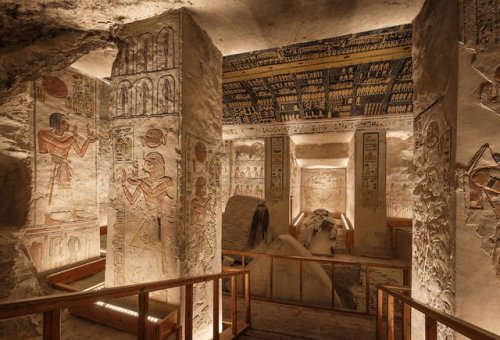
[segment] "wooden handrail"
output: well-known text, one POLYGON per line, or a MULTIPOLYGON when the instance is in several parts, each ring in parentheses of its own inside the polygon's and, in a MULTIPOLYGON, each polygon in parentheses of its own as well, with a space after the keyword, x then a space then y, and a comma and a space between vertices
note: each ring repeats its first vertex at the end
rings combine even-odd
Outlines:
POLYGON ((302 261, 310 262, 329 263, 333 263, 336 265, 355 265, 373 267, 399 269, 407 268, 411 270, 411 266, 407 265, 389 264, 373 262, 347 261, 342 261, 334 259, 327 259, 301 256, 272 254, 251 252, 244 251, 226 250, 222 250, 222 255, 243 255, 253 257, 261 256, 265 256, 282 259, 286 259, 302 261))
MULTIPOLYGON (((147 339, 147 328, 145 324, 147 320, 148 306, 148 293, 161 290, 186 286, 186 300, 191 302, 191 306, 186 305, 186 316, 192 318, 192 290, 193 284, 209 281, 217 281, 225 277, 231 277, 234 281, 238 275, 243 275, 246 283, 245 292, 246 313, 250 313, 250 293, 249 295, 250 274, 249 270, 243 269, 189 278, 182 278, 107 288, 96 291, 79 292, 53 295, 24 299, 8 302, 0 303, 0 320, 10 318, 28 315, 38 313, 44 313, 44 339, 59 339, 58 335, 60 330, 60 310, 73 306, 86 305, 102 300, 137 295, 139 296, 138 339, 147 339), (191 294, 189 294, 189 288, 191 288, 191 294), (187 311, 191 308, 191 314, 187 311)), ((186 325, 185 330, 187 339, 192 338, 192 328, 189 327, 191 320, 186 320, 186 325)), ((234 330, 236 330, 236 321, 233 316, 232 321, 234 330)), ((250 315, 245 315, 245 320, 251 320, 250 315)), ((217 316, 214 320, 218 320, 217 316)))
MULTIPOLYGON (((302 262, 325 263, 330 263, 332 270, 331 276, 332 288, 332 295, 330 307, 326 309, 368 314, 371 313, 369 306, 370 296, 369 270, 372 268, 377 268, 398 269, 403 271, 403 284, 410 285, 410 279, 411 267, 407 265, 401 265, 367 262, 363 262, 355 261, 351 262, 347 261, 341 261, 333 259, 321 259, 309 257, 280 255, 243 251, 227 250, 222 250, 222 255, 237 255, 242 257, 243 265, 245 267, 244 260, 247 257, 253 257, 264 256, 269 257, 271 261, 270 270, 270 278, 269 282, 270 288, 270 296, 268 300, 279 303, 284 304, 301 306, 305 306, 303 299, 303 284, 302 280, 304 267, 302 262), (364 269, 366 286, 365 289, 365 308, 364 312, 348 310, 335 306, 335 285, 334 269, 336 265, 342 265, 359 266, 364 269), (273 291, 274 281, 273 276, 275 259, 281 259, 299 261, 299 302, 295 303, 279 301, 275 301, 273 291)), ((317 306, 314 308, 324 309, 317 306)), ((253 299, 259 299, 257 296, 253 299)))
MULTIPOLYGON (((403 310, 408 310, 409 307, 417 310, 424 314, 426 322, 425 326, 426 332, 426 339, 437 339, 437 322, 442 324, 469 338, 477 340, 500 340, 500 336, 460 319, 432 307, 426 305, 412 298, 401 293, 402 291, 407 292, 411 290, 407 287, 382 286, 378 286, 377 297, 377 340, 382 340, 382 323, 383 301, 382 294, 386 293, 388 300, 388 311, 394 310, 394 298, 403 303, 403 310)), ((387 339, 394 339, 394 328, 389 325, 392 322, 390 312, 388 316, 388 328, 387 339)), ((404 339, 409 339, 409 332, 405 334, 403 326, 404 339)))

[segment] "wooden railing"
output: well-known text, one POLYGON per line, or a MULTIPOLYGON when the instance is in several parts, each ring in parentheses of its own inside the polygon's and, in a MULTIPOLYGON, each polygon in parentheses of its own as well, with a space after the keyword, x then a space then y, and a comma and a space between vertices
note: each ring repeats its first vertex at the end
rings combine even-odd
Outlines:
POLYGON ((412 231, 412 219, 402 218, 389 218, 388 216, 387 221, 387 225, 390 230, 392 247, 391 248, 393 258, 397 256, 397 248, 396 233, 396 229, 405 229, 409 230, 410 234, 412 231))
MULTIPOLYGON (((364 262, 358 262, 340 261, 332 259, 326 259, 311 257, 291 256, 277 255, 261 253, 247 252, 228 250, 222 250, 222 255, 237 256, 241 257, 242 268, 245 269, 247 256, 253 258, 261 256, 270 258, 270 277, 269 281, 270 287, 270 296, 268 301, 299 306, 307 306, 303 300, 303 274, 304 262, 323 264, 327 264, 331 266, 331 273, 330 277, 332 284, 331 300, 330 307, 325 308, 331 310, 346 311, 364 314, 373 314, 370 310, 370 277, 369 272, 371 268, 398 269, 402 271, 403 281, 403 285, 409 285, 411 281, 410 275, 411 271, 411 267, 406 265, 400 265, 364 262), (335 305, 335 266, 357 266, 362 267, 364 271, 366 285, 365 298, 365 306, 364 311, 360 311, 341 308, 335 305), (299 302, 290 301, 284 302, 273 298, 274 274, 273 276, 275 259, 281 259, 295 261, 299 264, 299 302)), ((262 299, 262 297, 253 296, 252 299, 262 299)), ((326 309, 323 307, 315 306, 310 307, 326 309)))
POLYGON ((401 331, 403 340, 411 340, 411 312, 412 308, 417 310, 425 315, 425 340, 433 340, 437 339, 437 326, 438 322, 471 339, 478 340, 500 340, 499 336, 481 328, 421 303, 409 296, 411 291, 409 287, 378 286, 377 293, 377 317, 376 328, 377 340, 382 340, 384 332, 383 325, 384 292, 387 296, 387 315, 386 319, 387 335, 386 339, 395 340, 395 299, 402 303, 402 313, 401 317, 402 323, 401 331))
POLYGON ((341 221, 344 227, 346 232, 346 237, 345 235, 346 241, 346 247, 348 251, 349 255, 353 253, 354 245, 354 227, 348 217, 343 213, 342 213, 340 217, 341 217, 341 221))
POLYGON ((250 324, 250 274, 248 270, 237 270, 190 278, 183 278, 108 288, 96 291, 62 294, 18 300, 12 302, 0 303, 0 319, 5 319, 39 313, 43 313, 43 339, 60 340, 61 321, 60 320, 61 310, 71 306, 87 305, 107 299, 138 295, 138 339, 148 339, 148 329, 147 324, 149 293, 151 292, 185 286, 185 318, 184 327, 186 340, 191 340, 193 331, 193 285, 197 283, 213 281, 213 339, 219 339, 219 308, 219 279, 230 277, 232 282, 231 299, 231 334, 236 335, 238 331, 237 327, 237 311, 235 307, 237 303, 236 278, 241 274, 244 278, 244 290, 246 310, 245 317, 245 323, 250 324))

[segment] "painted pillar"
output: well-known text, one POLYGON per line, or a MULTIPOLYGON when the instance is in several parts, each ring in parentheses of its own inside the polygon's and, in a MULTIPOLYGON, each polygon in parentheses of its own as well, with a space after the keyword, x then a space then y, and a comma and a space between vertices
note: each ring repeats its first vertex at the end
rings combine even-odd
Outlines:
POLYGON ((387 255, 388 248, 385 188, 386 177, 385 172, 386 152, 385 131, 364 131, 362 132, 356 132, 354 136, 355 140, 354 170, 355 176, 355 205, 354 209, 355 233, 355 252, 359 254, 368 255, 387 255))
MULTIPOLYGON (((112 125, 113 163, 110 184, 110 201, 106 285, 112 286, 220 272, 221 207, 220 200, 220 150, 222 146, 221 123, 221 63, 221 56, 208 37, 182 9, 128 25, 119 32, 119 54, 113 66, 111 109, 114 113, 112 125)), ((212 334, 211 289, 208 285, 198 285, 195 290, 194 338, 207 338, 212 334)), ((178 291, 168 290, 151 296, 176 303, 182 296, 178 291)))

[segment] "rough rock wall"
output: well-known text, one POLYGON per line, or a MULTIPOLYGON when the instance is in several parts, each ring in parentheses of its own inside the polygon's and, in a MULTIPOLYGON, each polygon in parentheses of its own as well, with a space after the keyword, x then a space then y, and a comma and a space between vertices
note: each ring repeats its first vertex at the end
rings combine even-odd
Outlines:
POLYGON ((331 212, 345 212, 346 202, 346 169, 310 169, 304 168, 301 172, 301 201, 302 211, 307 212, 311 212, 317 209, 325 209, 331 212))
MULTIPOLYGON (((47 4, 36 4, 32 1, 24 2, 15 1, 9 3, 4 1, 0 6, 0 34, 1 38, 0 51, 2 62, 0 66, 0 102, 16 92, 18 86, 22 86, 27 81, 34 80, 46 74, 69 66, 81 56, 93 49, 105 46, 111 43, 111 33, 99 30, 83 30, 79 28, 58 16, 52 17, 46 15, 47 4)), ((73 6, 66 3, 60 6, 73 6)), ((52 3, 56 8, 58 4, 52 3)))
MULTIPOLYGON (((221 154, 223 150, 222 129, 222 56, 208 36, 195 22, 187 12, 182 12, 182 124, 183 185, 182 196, 184 211, 184 243, 183 274, 187 276, 195 276, 221 272, 221 242, 222 234, 221 189, 221 154)), ((200 339, 211 338, 213 325, 212 307, 213 303, 213 289, 210 283, 202 283, 195 286, 194 298, 193 323, 194 331, 193 338, 200 339)))
MULTIPOLYGON (((112 119, 111 142, 113 149, 113 168, 110 181, 108 224, 108 252, 106 274, 106 286, 112 286, 179 277, 179 221, 179 173, 180 113, 180 13, 167 14, 125 26, 119 34, 119 53, 113 67, 110 100, 112 119)), ((174 300, 179 297, 172 291, 157 293, 157 298, 174 300)))
POLYGON ((301 212, 301 170, 300 166, 297 161, 296 146, 291 139, 290 141, 290 196, 293 196, 291 211, 292 219, 296 218, 301 212))
POLYGON ((500 177, 499 157, 494 157, 495 153, 500 153, 500 61, 499 20, 497 12, 500 5, 499 1, 459 1, 459 9, 461 16, 461 42, 458 47, 459 55, 459 68, 457 126, 457 177, 459 181, 457 189, 457 239, 456 312, 457 316, 498 334, 500 329, 496 316, 500 313, 500 236, 500 189, 493 177, 500 177), (469 271, 474 267, 474 275, 469 271))
MULTIPOLYGON (((456 122, 457 74, 457 6, 454 0, 442 0, 438 1, 426 1, 422 10, 413 23, 413 78, 415 90, 415 112, 414 129, 415 149, 414 153, 415 175, 412 276, 412 296, 418 300, 448 313, 454 313, 455 305, 455 216, 453 207, 455 206, 454 185, 454 160, 456 122)), ((414 315, 412 334, 412 338, 419 339, 423 337, 423 320, 414 315)), ((439 326, 440 339, 453 338, 452 333, 439 326)))
POLYGON ((3 203, 0 206, 0 224, 12 224, 20 227, 30 222, 30 203, 32 195, 33 147, 32 118, 33 120, 34 99, 32 95, 33 83, 25 83, 19 87, 15 94, 5 99, 0 105, 0 176, 2 180, 0 186, 0 198, 3 203))
POLYGON ((387 180, 386 185, 387 217, 404 218, 412 218, 413 214, 413 191, 414 187, 413 180, 413 153, 414 145, 413 134, 404 136, 407 138, 387 137, 387 151, 386 172, 387 180))

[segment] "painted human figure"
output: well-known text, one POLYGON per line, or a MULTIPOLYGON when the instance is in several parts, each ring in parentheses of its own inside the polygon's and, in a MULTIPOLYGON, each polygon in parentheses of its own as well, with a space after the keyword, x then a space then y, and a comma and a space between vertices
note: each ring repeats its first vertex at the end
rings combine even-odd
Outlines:
POLYGON ((162 220, 162 204, 167 196, 172 199, 168 192, 173 183, 172 178, 165 175, 165 163, 162 155, 157 152, 150 152, 144 158, 144 167, 143 169, 147 176, 142 178, 128 178, 125 170, 122 170, 122 186, 125 196, 130 204, 134 204, 143 193, 147 209, 145 213, 145 217, 138 231, 134 237, 131 244, 143 248, 162 250, 162 220), (129 191, 127 183, 136 187, 132 192, 129 191))
POLYGON ((239 178, 243 177, 243 173, 244 172, 240 171, 239 167, 236 167, 234 174, 234 178, 239 178))
POLYGON ((53 112, 49 117, 49 125, 52 129, 42 130, 38 132, 38 137, 39 153, 46 154, 50 154, 52 163, 52 171, 49 182, 48 198, 49 212, 45 214, 45 224, 51 224, 60 223, 61 221, 56 219, 51 216, 55 213, 69 212, 74 220, 82 219, 76 212, 76 207, 72 185, 74 174, 69 162, 68 155, 72 148, 78 156, 83 157, 88 149, 89 144, 97 141, 97 137, 89 129, 89 125, 87 125, 87 137, 82 146, 79 145, 78 140, 77 126, 73 125, 71 133, 69 131, 71 127, 67 116, 58 112, 53 112))
POLYGON ((164 36, 163 51, 164 58, 165 60, 165 65, 164 65, 167 69, 168 65, 169 45, 169 34, 167 31, 164 36))
POLYGON ((168 113, 169 111, 168 103, 169 103, 171 97, 170 90, 170 84, 168 80, 169 79, 164 79, 163 84, 162 94, 164 103, 163 113, 168 113))

